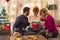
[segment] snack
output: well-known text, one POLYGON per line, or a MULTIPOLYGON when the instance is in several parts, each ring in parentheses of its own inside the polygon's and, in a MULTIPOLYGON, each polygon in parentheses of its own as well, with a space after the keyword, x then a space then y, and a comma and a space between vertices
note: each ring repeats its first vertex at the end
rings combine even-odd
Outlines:
POLYGON ((22 38, 16 38, 16 40, 22 40, 22 38))

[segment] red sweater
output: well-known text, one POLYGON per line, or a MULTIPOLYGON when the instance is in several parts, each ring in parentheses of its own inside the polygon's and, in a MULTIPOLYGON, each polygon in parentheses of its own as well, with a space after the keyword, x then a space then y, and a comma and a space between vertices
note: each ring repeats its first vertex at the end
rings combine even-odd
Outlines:
POLYGON ((50 32, 54 32, 58 33, 57 29, 55 25, 54 18, 50 15, 48 15, 46 21, 45 19, 45 24, 46 30, 48 30, 50 32))

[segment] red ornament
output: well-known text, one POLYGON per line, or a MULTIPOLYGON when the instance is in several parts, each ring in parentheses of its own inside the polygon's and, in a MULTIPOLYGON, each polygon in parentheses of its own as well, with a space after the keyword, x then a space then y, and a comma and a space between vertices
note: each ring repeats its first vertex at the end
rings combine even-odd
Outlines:
POLYGON ((9 26, 5 26, 5 30, 8 31, 10 31, 10 27, 9 26))
POLYGON ((11 0, 6 0, 6 2, 9 2, 11 0))

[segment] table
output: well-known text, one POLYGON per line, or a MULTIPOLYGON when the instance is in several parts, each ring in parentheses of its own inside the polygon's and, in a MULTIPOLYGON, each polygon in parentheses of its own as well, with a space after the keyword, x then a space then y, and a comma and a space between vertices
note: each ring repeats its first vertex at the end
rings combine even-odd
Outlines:
MULTIPOLYGON (((26 36, 22 36, 23 40, 48 40, 46 38, 41 35, 24 35, 26 36)), ((17 38, 15 36, 11 36, 10 39, 11 40, 16 40, 13 38, 17 38)))

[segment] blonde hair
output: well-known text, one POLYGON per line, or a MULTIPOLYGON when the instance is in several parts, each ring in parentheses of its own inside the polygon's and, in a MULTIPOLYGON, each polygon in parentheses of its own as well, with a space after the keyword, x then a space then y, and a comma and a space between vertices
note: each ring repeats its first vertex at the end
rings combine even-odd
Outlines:
POLYGON ((41 14, 41 12, 45 14, 45 16, 48 11, 46 8, 42 8, 40 11, 40 16, 41 14))

